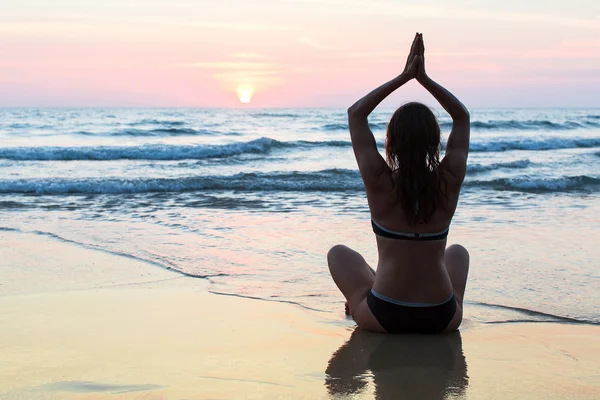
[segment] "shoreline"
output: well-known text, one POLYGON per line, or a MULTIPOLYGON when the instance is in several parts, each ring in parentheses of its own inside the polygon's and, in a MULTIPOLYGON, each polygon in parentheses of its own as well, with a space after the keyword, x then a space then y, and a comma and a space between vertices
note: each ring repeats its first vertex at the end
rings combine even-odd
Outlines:
POLYGON ((50 239, 3 231, 0 235, 3 243, 0 254, 0 397, 10 399, 66 399, 289 398, 387 398, 401 394, 408 398, 457 398, 592 399, 600 396, 600 326, 564 323, 467 324, 457 335, 415 336, 376 335, 355 330, 352 322, 318 318, 320 314, 287 304, 208 293, 208 280, 191 278, 143 262, 50 239))
MULTIPOLYGON (((0 228, 0 240, 10 245, 15 243, 17 237, 27 239, 32 245, 37 244, 41 241, 47 244, 60 243, 79 249, 78 253, 82 255, 97 253, 104 255, 103 259, 128 260, 126 265, 133 270, 139 270, 151 277, 149 281, 130 281, 131 277, 127 275, 121 275, 122 270, 104 269, 101 275, 108 275, 124 282, 103 285, 97 281, 97 277, 72 263, 69 266, 69 273, 78 275, 80 281, 93 282, 92 286, 79 287, 75 289, 70 289, 57 284, 56 280, 41 292, 49 292, 69 290, 82 290, 94 288, 113 288, 121 285, 126 286, 142 285, 146 283, 155 283, 165 280, 186 280, 185 284, 204 288, 207 292, 214 295, 292 305, 322 315, 330 316, 334 320, 340 321, 336 313, 329 310, 314 308, 302 303, 289 300, 265 298, 261 297, 234 293, 219 292, 211 287, 214 283, 211 279, 212 275, 194 275, 170 267, 155 261, 142 259, 130 254, 105 249, 64 238, 54 233, 37 231, 27 232, 12 228, 0 228)), ((600 326, 600 322, 579 318, 570 317, 509 305, 467 300, 464 319, 461 328, 468 326, 525 323, 543 323, 600 326), (473 310, 479 308, 493 309, 501 312, 515 314, 516 319, 507 315, 505 319, 493 321, 479 321, 472 319, 473 310)), ((0 262, 0 277, 0 297, 7 295, 15 295, 20 289, 14 285, 7 290, 7 285, 3 286, 2 281, 7 279, 1 274, 12 267, 8 264, 4 265, 0 262)), ((24 293, 36 293, 38 289, 20 276, 17 280, 24 284, 27 289, 24 293)), ((23 271, 16 269, 12 272, 18 276, 23 271)), ((33 279, 37 279, 40 271, 36 271, 36 275, 33 279)), ((343 303, 340 296, 340 310, 343 303)), ((52 280, 53 276, 45 277, 52 280)))

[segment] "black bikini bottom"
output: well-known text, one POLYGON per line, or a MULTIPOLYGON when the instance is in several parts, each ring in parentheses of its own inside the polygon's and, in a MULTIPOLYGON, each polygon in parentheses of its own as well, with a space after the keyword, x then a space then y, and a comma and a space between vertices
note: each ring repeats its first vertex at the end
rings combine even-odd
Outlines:
POLYGON ((389 333, 439 333, 445 330, 453 318, 457 308, 457 305, 454 294, 446 301, 440 304, 430 305, 424 305, 417 303, 402 303, 386 297, 372 290, 367 294, 367 303, 372 313, 383 328, 389 333))

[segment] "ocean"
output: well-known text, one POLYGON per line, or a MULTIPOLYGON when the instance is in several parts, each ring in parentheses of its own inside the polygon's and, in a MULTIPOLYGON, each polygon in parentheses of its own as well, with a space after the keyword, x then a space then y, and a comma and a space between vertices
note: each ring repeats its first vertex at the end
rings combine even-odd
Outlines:
MULTIPOLYGON (((331 323, 349 323, 343 314, 343 298, 329 276, 325 255, 330 247, 341 242, 361 252, 374 268, 377 256, 364 189, 351 148, 344 109, 0 109, 0 229, 48 235, 87 247, 138 258, 189 276, 210 280, 210 292, 298 304, 331 323)), ((468 171, 447 244, 462 243, 471 252, 471 265, 465 300, 466 319, 475 324, 511 323, 519 321, 600 324, 600 109, 476 109, 472 111, 472 132, 468 171)), ((394 110, 377 110, 369 119, 382 153, 386 124, 394 110)), ((445 141, 450 125, 449 117, 437 110, 445 141)), ((184 304, 180 307, 205 307, 198 304, 184 304)))

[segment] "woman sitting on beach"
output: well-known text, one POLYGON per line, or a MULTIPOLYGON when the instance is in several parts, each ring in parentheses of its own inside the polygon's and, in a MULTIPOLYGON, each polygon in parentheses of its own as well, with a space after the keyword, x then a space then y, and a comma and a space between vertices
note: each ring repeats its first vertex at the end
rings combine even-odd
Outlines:
POLYGON ((348 311, 360 328, 371 331, 394 333, 434 333, 457 330, 462 320, 464 295, 469 265, 469 254, 463 246, 455 245, 445 248, 450 224, 457 206, 460 189, 465 176, 470 134, 470 118, 468 110, 455 96, 427 76, 425 69, 423 36, 417 32, 404 70, 400 75, 371 92, 348 109, 349 126, 353 149, 365 187, 379 254, 377 274, 359 253, 343 245, 335 245, 327 255, 329 267, 333 279, 347 300, 348 311), (414 78, 434 96, 452 118, 452 129, 447 142, 445 155, 440 163, 440 127, 432 111, 425 105, 418 103, 407 103, 396 110, 388 125, 385 146, 387 162, 380 155, 367 118, 377 105, 393 92, 414 78))

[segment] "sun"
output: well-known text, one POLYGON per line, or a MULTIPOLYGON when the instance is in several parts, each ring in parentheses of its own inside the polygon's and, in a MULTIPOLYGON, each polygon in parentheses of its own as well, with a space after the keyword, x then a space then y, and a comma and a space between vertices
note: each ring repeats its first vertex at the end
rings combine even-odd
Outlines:
POLYGON ((238 87, 237 92, 240 103, 247 104, 251 103, 253 95, 254 95, 254 88, 248 85, 242 85, 238 87))

